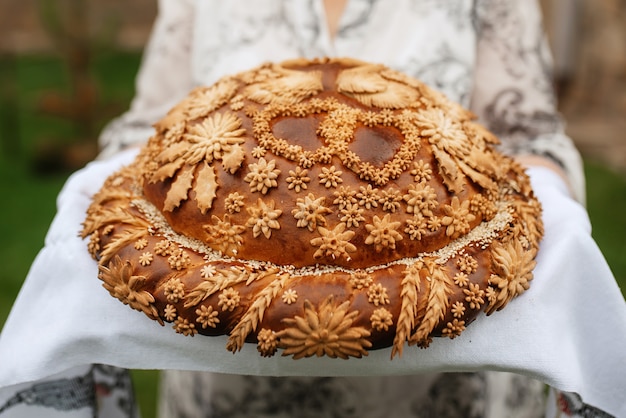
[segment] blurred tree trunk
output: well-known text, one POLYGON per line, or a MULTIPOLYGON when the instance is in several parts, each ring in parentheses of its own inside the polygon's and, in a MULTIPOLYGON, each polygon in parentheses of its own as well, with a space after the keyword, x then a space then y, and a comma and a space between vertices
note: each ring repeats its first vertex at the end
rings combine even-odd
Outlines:
MULTIPOLYGON (((11 40, 9 35, 8 39, 2 39, 7 43, 0 48, 0 150, 9 157, 15 157, 21 152, 20 141, 20 133, 18 119, 18 115, 17 72, 16 56, 11 44, 11 40)), ((12 27, 16 3, 7 3, 2 13, 0 13, 0 25, 9 29, 12 27)))
MULTIPOLYGON (((91 68, 94 42, 89 23, 89 0, 39 0, 42 22, 52 39, 59 55, 66 67, 70 85, 70 94, 66 95, 60 92, 50 92, 41 98, 40 109, 45 113, 67 119, 72 123, 75 137, 69 145, 60 150, 51 150, 49 146, 45 146, 41 153, 50 153, 49 157, 58 160, 72 168, 78 168, 97 154, 97 141, 96 122, 98 99, 96 83, 91 74, 91 68)), ((39 158, 47 158, 44 154, 39 158)))
POLYGON ((16 85, 17 74, 15 54, 11 51, 0 52, 0 146, 4 154, 9 157, 16 157, 20 152, 20 133, 18 119, 18 101, 16 85))

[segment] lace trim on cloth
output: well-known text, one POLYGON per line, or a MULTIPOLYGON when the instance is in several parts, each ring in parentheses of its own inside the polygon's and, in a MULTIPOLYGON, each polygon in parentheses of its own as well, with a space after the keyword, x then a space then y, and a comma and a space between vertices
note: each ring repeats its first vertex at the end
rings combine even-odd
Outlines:
POLYGON ((32 417, 36 416, 57 417, 135 418, 139 416, 135 401, 131 379, 127 370, 105 365, 90 365, 87 370, 81 369, 82 373, 34 383, 29 386, 22 386, 9 396, 4 402, 0 402, 0 417, 32 417))

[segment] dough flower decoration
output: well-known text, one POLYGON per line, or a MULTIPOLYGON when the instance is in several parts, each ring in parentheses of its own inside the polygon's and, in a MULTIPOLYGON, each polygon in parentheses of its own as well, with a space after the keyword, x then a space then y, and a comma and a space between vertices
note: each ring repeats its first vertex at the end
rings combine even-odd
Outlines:
POLYGON ((443 209, 445 214, 441 221, 442 225, 446 227, 446 235, 454 237, 466 232, 470 227, 470 223, 475 219, 475 215, 469 212, 469 201, 465 201, 461 204, 458 197, 454 196, 450 205, 445 205, 443 209))
POLYGON ((341 216, 340 221, 346 224, 347 227, 359 227, 361 222, 366 221, 363 215, 365 211, 363 208, 355 204, 347 204, 349 205, 339 211, 341 216))
POLYGON ((250 188, 252 192, 258 192, 262 194, 267 194, 270 188, 277 187, 277 178, 280 173, 280 170, 276 168, 276 160, 266 161, 264 157, 260 158, 258 163, 249 164, 249 172, 244 179, 246 182, 250 183, 250 188))
POLYGON ((492 254, 494 269, 494 274, 491 275, 489 282, 497 291, 494 302, 487 307, 486 313, 490 314, 505 307, 514 297, 523 293, 530 287, 530 282, 532 279, 532 272, 536 264, 534 251, 525 251, 519 241, 513 240, 504 245, 495 247, 492 254))
POLYGON ((297 221, 297 227, 306 228, 310 231, 316 230, 318 226, 326 225, 326 220, 323 216, 332 212, 330 209, 324 206, 324 197, 320 197, 316 199, 312 193, 309 193, 306 197, 297 199, 296 208, 292 210, 292 214, 297 221))
POLYGON ((212 306, 201 305, 195 312, 197 316, 196 322, 198 322, 202 327, 204 329, 208 327, 211 328, 215 328, 220 321, 218 317, 218 311, 214 310, 212 306))
POLYGON ((212 216, 213 224, 205 225, 204 227, 207 232, 208 237, 214 244, 215 249, 225 254, 232 255, 236 255, 238 247, 242 246, 243 240, 241 234, 246 230, 245 226, 233 224, 229 214, 225 214, 223 220, 214 215, 212 216))
POLYGON ((304 315, 284 319, 287 328, 277 333, 280 345, 284 349, 283 355, 287 356, 291 355, 295 359, 314 356, 320 357, 324 355, 333 358, 363 357, 367 355, 367 349, 372 345, 367 339, 371 332, 362 327, 353 327, 353 322, 359 311, 349 311, 349 302, 345 302, 338 306, 334 305, 333 298, 329 296, 317 309, 308 301, 304 301, 304 315))
POLYGON ((288 184, 288 188, 293 190, 297 193, 307 189, 307 185, 311 180, 306 169, 302 170, 300 166, 299 166, 294 169, 289 171, 289 175, 286 180, 288 184))
POLYGON ((432 187, 423 182, 410 184, 407 192, 403 197, 407 205, 407 213, 420 214, 424 216, 433 217, 433 211, 439 204, 437 200, 437 195, 432 187))
POLYGON ((244 156, 241 144, 245 142, 245 129, 241 128, 241 120, 235 115, 231 113, 216 113, 199 124, 191 125, 181 141, 168 147, 156 156, 156 161, 161 167, 150 176, 150 182, 162 181, 166 179, 173 179, 172 183, 164 203, 163 210, 171 212, 187 199, 195 178, 196 184, 203 185, 195 190, 198 208, 204 213, 211 208, 217 187, 214 169, 208 164, 216 160, 222 160, 226 169, 232 173, 236 172, 243 162, 244 156), (198 165, 202 160, 206 164, 198 165))
POLYGON ((462 124, 454 119, 441 108, 428 108, 419 112, 415 119, 415 123, 421 130, 421 135, 428 137, 434 156, 439 164, 439 172, 447 188, 454 193, 459 193, 463 191, 463 178, 467 176, 484 188, 493 189, 495 185, 488 175, 497 170, 489 161, 488 157, 482 156, 480 166, 471 160, 478 154, 484 154, 484 143, 478 142, 468 136, 462 124))
POLYGON ((130 261, 123 261, 118 255, 106 266, 99 266, 99 277, 103 282, 103 286, 114 297, 118 299, 132 308, 142 312, 152 319, 160 320, 156 307, 154 305, 155 300, 152 294, 144 290, 141 290, 146 280, 146 277, 133 274, 133 267, 130 261))
POLYGON ((350 259, 350 253, 356 252, 356 246, 348 241, 355 235, 355 232, 350 230, 346 230, 346 223, 338 223, 333 229, 329 229, 322 227, 318 227, 319 237, 314 238, 310 241, 311 245, 318 247, 314 255, 315 258, 329 258, 333 260, 343 258, 350 259))
POLYGON ((269 239, 271 237, 272 231, 280 229, 280 225, 277 219, 281 216, 282 210, 275 208, 275 202, 272 200, 267 203, 259 198, 255 206, 247 208, 248 213, 250 217, 247 222, 247 226, 252 228, 254 237, 256 238, 262 234, 265 238, 269 239))
POLYGON ((401 108, 407 106, 417 99, 416 91, 403 83, 397 82, 391 77, 392 72, 379 72, 383 67, 379 65, 373 64, 348 70, 342 72, 337 81, 339 91, 349 95, 355 98, 360 102, 368 106, 374 106, 384 108, 401 108))
POLYGON ((402 240, 403 236, 396 230, 401 226, 401 221, 391 221, 391 214, 386 214, 382 219, 375 215, 371 224, 366 225, 366 228, 369 234, 365 241, 365 244, 374 245, 377 252, 379 252, 386 248, 392 249, 396 249, 396 242, 402 240))
POLYGON ((374 311, 371 316, 370 319, 373 329, 377 331, 388 331, 389 327, 393 325, 393 315, 387 309, 383 308, 379 308, 374 311))
POLYGON ((319 92, 323 89, 322 78, 321 73, 316 71, 306 72, 291 70, 279 65, 271 65, 265 68, 266 79, 262 81, 250 84, 245 91, 246 96, 257 103, 267 104, 279 102, 280 103, 294 104, 319 92))

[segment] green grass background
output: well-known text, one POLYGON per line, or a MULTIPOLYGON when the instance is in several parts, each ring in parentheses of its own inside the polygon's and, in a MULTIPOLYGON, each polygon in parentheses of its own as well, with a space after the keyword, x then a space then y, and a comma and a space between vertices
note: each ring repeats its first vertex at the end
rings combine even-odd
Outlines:
MULTIPOLYGON (((70 143, 77 131, 71 123, 61 118, 43 114, 39 109, 42 96, 46 91, 68 92, 70 85, 66 69, 61 61, 53 56, 21 56, 13 61, 13 70, 10 75, 1 70, 5 64, 0 56, 0 76, 12 78, 3 80, 3 85, 12 88, 17 100, 13 109, 17 122, 0 119, 0 136, 0 205, 0 328, 3 324, 33 260, 43 244, 45 234, 55 213, 55 199, 70 172, 50 172, 43 174, 37 170, 33 157, 42 142, 70 143)), ((587 177, 588 209, 593 228, 593 235, 614 273, 623 293, 626 288, 626 175, 609 170, 601 163, 585 160, 585 168, 587 177)), ((98 110, 97 127, 98 129, 116 113, 120 113, 127 108, 134 92, 134 78, 140 62, 140 54, 111 51, 105 51, 94 56, 92 74, 103 110, 98 110)), ((138 399, 144 417, 155 417, 158 372, 149 370, 135 370, 133 374, 138 399)), ((5 104, 0 113, 8 111, 5 104)))

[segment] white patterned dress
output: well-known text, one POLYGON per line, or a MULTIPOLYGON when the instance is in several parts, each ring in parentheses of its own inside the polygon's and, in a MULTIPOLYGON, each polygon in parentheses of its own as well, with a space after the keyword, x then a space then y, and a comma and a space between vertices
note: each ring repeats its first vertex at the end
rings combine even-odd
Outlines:
MULTIPOLYGON (((584 201, 584 183, 580 156, 567 136, 556 110, 550 75, 550 59, 542 30, 538 4, 531 0, 348 0, 335 37, 329 35, 323 0, 220 0, 159 0, 160 12, 137 81, 137 94, 129 111, 109 124, 101 136, 102 158, 129 146, 145 142, 152 132, 152 124, 195 86, 211 84, 224 75, 249 69, 265 61, 279 61, 296 57, 344 56, 382 63, 420 79, 473 111, 483 123, 501 138, 503 151, 516 155, 529 154, 547 157, 564 169, 577 200, 584 201)), ((521 376, 486 371, 470 373, 438 373, 429 375, 361 378, 283 377, 279 378, 225 375, 195 372, 165 371, 162 376, 160 410, 161 417, 527 417, 544 416, 546 409, 545 389, 542 383, 521 376)), ((578 412, 582 416, 603 415, 583 404, 578 412)), ((558 394, 560 404, 569 399, 566 394, 558 394)))

